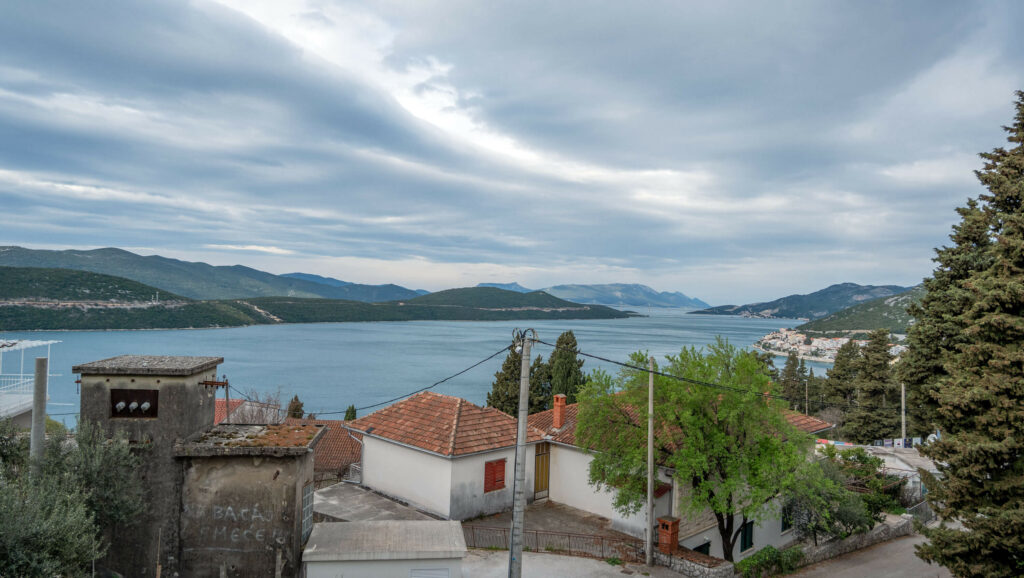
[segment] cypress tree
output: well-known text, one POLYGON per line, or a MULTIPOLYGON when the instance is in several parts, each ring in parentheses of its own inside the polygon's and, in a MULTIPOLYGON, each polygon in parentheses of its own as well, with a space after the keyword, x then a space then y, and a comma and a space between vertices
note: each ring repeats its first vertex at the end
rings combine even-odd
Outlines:
POLYGON ((861 347, 855 342, 851 340, 841 346, 838 351, 833 366, 827 371, 826 402, 836 404, 849 404, 854 401, 855 393, 854 381, 859 370, 861 354, 861 347))
POLYGON ((921 451, 936 462, 940 476, 925 476, 929 488, 928 501, 944 521, 939 527, 922 529, 930 541, 917 547, 920 558, 946 566, 955 576, 1024 576, 1024 170, 1024 92, 1017 92, 1015 124, 1006 128, 1012 149, 999 148, 981 155, 986 164, 975 174, 988 191, 959 211, 963 219, 952 235, 958 246, 939 250, 934 278, 925 285, 930 293, 915 312, 921 329, 912 343, 915 386, 938 405, 933 418, 942 438, 921 451), (949 310, 938 300, 950 298, 958 306, 949 310), (960 522, 964 529, 947 528, 946 521, 960 522), (926 343, 929 336, 939 339, 939 343, 926 343))
POLYGON ((576 395, 579 389, 586 381, 582 368, 584 361, 577 358, 576 352, 578 348, 577 340, 571 330, 561 333, 556 342, 556 347, 552 352, 549 358, 548 365, 550 369, 550 380, 551 394, 566 394, 568 404, 576 403, 576 395))
MULTIPOLYGON (((518 416, 520 382, 522 355, 510 348, 508 355, 503 363, 501 370, 496 373, 491 392, 487 396, 487 406, 496 408, 505 413, 514 417, 518 416)), ((547 409, 548 398, 550 398, 550 381, 548 368, 542 357, 538 355, 531 366, 529 401, 529 413, 535 413, 547 409)))
POLYGON ((889 352, 889 330, 880 329, 872 332, 859 360, 857 374, 852 382, 857 396, 857 405, 848 412, 844 426, 844 434, 851 440, 860 443, 870 443, 876 439, 891 438, 899 436, 899 390, 891 374, 890 364, 892 357, 889 352))
POLYGON ((782 392, 782 396, 788 400, 787 403, 791 410, 798 403, 797 400, 803 400, 803 385, 800 380, 800 374, 799 369, 801 361, 795 351, 790 351, 785 364, 781 372, 779 380, 782 392))
POLYGON ((347 421, 355 420, 357 417, 357 411, 354 405, 349 405, 345 412, 344 420, 347 421))

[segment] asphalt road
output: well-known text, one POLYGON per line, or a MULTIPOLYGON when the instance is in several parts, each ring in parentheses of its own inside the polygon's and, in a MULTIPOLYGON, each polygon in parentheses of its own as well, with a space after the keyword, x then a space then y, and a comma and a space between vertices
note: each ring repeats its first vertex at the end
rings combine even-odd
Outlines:
POLYGON ((808 567, 793 575, 805 578, 952 578, 950 572, 943 567, 928 564, 914 555, 914 545, 924 542, 924 537, 919 534, 892 540, 808 567))

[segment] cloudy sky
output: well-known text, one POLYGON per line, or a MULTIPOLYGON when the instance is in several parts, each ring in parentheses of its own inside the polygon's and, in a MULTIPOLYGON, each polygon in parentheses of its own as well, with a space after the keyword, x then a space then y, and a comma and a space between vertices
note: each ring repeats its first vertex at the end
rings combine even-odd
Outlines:
POLYGON ((1012 120, 1013 91, 1024 87, 1023 4, 1012 2, 478 2, 358 2, 306 0, 85 1, 5 3, 0 26, 0 244, 59 249, 110 246, 221 265, 239 263, 278 273, 305 271, 368 284, 391 282, 426 290, 514 280, 533 288, 565 283, 637 282, 702 298, 714 304, 771 299, 840 282, 913 285, 931 271, 932 248, 946 242, 956 207, 980 191, 971 171, 981 166, 976 154, 1006 142, 1000 126, 1012 120))

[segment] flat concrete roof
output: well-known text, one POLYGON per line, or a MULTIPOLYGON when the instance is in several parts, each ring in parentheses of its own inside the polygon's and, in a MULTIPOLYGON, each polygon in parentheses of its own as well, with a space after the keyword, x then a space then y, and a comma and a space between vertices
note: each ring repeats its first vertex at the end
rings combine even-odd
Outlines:
POLYGON ((106 359, 73 366, 71 372, 83 375, 148 375, 189 376, 194 375, 215 367, 224 362, 224 357, 186 356, 123 355, 106 359))
POLYGON ((297 455, 305 455, 311 451, 327 427, 320 425, 275 424, 262 425, 246 424, 220 424, 191 440, 174 446, 175 455, 182 457, 205 457, 247 455, 283 457, 297 455))
POLYGON ((316 491, 314 495, 314 513, 320 514, 336 521, 349 522, 393 520, 434 520, 438 519, 409 506, 400 503, 362 487, 349 483, 341 482, 316 491))
POLYGON ((466 556, 467 549, 461 524, 457 521, 391 521, 340 522, 315 524, 302 556, 303 562, 324 561, 418 560, 429 559, 462 558, 466 556))

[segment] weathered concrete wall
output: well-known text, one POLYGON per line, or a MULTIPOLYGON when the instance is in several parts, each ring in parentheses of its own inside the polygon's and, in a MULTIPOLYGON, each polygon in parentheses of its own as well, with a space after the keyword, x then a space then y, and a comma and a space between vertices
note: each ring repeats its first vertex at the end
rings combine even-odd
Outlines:
POLYGON ((364 435, 362 455, 362 484, 385 495, 396 497, 412 506, 445 518, 449 517, 451 498, 452 467, 451 460, 364 435))
POLYGON ((138 443, 143 462, 140 473, 147 491, 147 506, 133 526, 118 529, 110 536, 111 547, 102 564, 127 576, 154 576, 158 562, 166 575, 177 567, 179 546, 177 530, 181 499, 181 465, 173 456, 173 446, 176 440, 186 438, 212 427, 214 417, 214 388, 199 385, 199 381, 216 379, 216 367, 200 374, 184 377, 124 375, 83 375, 81 386, 81 419, 99 423, 110 434, 116 431, 126 431, 131 440, 138 443), (112 418, 110 410, 110 389, 143 389, 159 391, 158 417, 153 418, 112 418))
POLYGON ((182 458, 184 466, 184 482, 181 511, 181 576, 273 576, 279 554, 283 567, 282 576, 298 576, 302 544, 302 488, 313 481, 313 455, 311 451, 308 455, 292 457, 229 456, 182 458))
MULTIPOLYGON (((464 520, 509 510, 513 505, 513 490, 515 459, 515 447, 457 458, 452 461, 451 503, 449 518, 453 520, 464 520), (505 488, 484 493, 485 462, 505 459, 505 488)), ((528 504, 534 500, 535 445, 526 445, 526 494, 528 504)))
POLYGON ((809 545, 802 547, 805 555, 802 565, 810 565, 836 557, 898 537, 913 534, 913 517, 907 513, 899 517, 890 515, 884 523, 878 525, 870 531, 862 534, 857 534, 841 540, 835 540, 815 546, 809 545))

